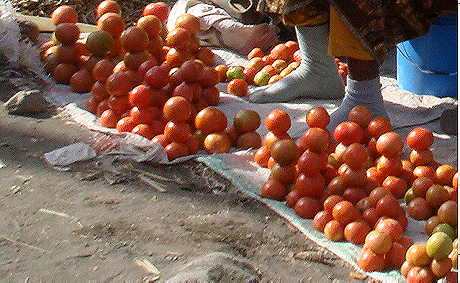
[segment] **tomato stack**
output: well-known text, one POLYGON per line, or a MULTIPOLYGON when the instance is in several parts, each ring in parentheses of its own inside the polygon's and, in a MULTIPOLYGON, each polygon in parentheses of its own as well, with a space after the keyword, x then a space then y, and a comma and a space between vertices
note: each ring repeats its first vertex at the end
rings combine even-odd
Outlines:
POLYGON ((261 147, 262 141, 260 135, 256 131, 261 124, 261 120, 259 115, 256 111, 250 110, 240 110, 235 116, 233 120, 233 125, 225 130, 231 140, 234 146, 240 149, 257 149, 261 147))
MULTIPOLYGON (((291 138, 287 132, 291 126, 291 120, 289 116, 285 111, 276 109, 272 111, 265 119, 265 125, 269 132, 264 136, 262 146, 257 151, 254 156, 254 160, 262 167, 272 169, 276 162, 271 156, 271 149, 272 145, 278 141, 283 140, 290 140, 291 138)), ((297 158, 298 157, 297 148, 295 150, 285 151, 286 155, 293 155, 294 152, 297 158)))
POLYGON ((75 10, 68 6, 61 6, 53 12, 51 16, 53 24, 56 26, 55 31, 52 35, 51 41, 44 43, 41 47, 41 57, 45 64, 45 69, 52 74, 54 79, 59 83, 70 84, 73 90, 77 92, 88 92, 91 88, 91 76, 88 71, 80 68, 85 62, 80 60, 80 55, 87 52, 83 43, 78 41, 80 34, 80 30, 76 24, 78 16, 75 10))
POLYGON ((406 259, 401 268, 402 275, 406 277, 408 282, 432 282, 440 278, 446 277, 447 282, 457 282, 457 272, 450 271, 453 268, 457 268, 458 256, 458 239, 453 240, 446 234, 442 232, 436 232, 425 242, 412 245, 407 251, 405 258, 406 259))
POLYGON ((85 43, 77 42, 79 31, 76 25, 77 17, 75 10, 67 6, 60 6, 53 14, 53 20, 56 25, 55 42, 51 41, 42 46, 42 55, 48 69, 52 71, 57 82, 70 84, 74 92, 91 92, 91 96, 86 103, 87 110, 97 115, 102 126, 116 129, 121 132, 130 132, 158 142, 164 146, 170 159, 195 153, 202 147, 211 153, 228 152, 233 143, 243 148, 260 147, 260 137, 254 132, 258 125, 248 127, 245 123, 238 131, 226 131, 227 119, 221 111, 215 108, 211 108, 203 112, 207 107, 218 105, 220 99, 218 90, 215 86, 219 81, 219 72, 214 69, 214 54, 210 49, 200 47, 197 35, 200 29, 199 19, 186 13, 176 19, 175 29, 168 33, 164 23, 168 19, 169 6, 162 2, 152 3, 146 6, 142 16, 134 26, 126 28, 118 2, 111 0, 106 0, 99 4, 96 11, 98 31, 90 33, 85 43), (239 142, 231 140, 240 136, 239 142))
POLYGON ((300 65, 300 50, 297 42, 293 41, 287 41, 289 42, 277 44, 266 56, 260 48, 255 48, 249 53, 247 58, 250 60, 247 66, 245 66, 244 73, 246 81, 250 84, 253 84, 257 86, 261 86, 273 83, 285 77, 300 65))
POLYGON ((274 83, 286 76, 294 70, 300 65, 300 61, 299 48, 297 42, 293 41, 277 44, 266 56, 260 48, 254 48, 248 55, 249 63, 245 66, 230 66, 220 65, 215 68, 220 73, 220 82, 230 82, 227 86, 227 92, 236 96, 246 96, 248 92, 248 85, 252 85, 261 86, 274 83))
POLYGON ((433 279, 444 277, 457 262, 457 250, 452 248, 457 231, 457 199, 458 175, 455 169, 447 165, 439 165, 428 152, 433 142, 433 135, 429 130, 420 128, 413 129, 406 138, 407 145, 413 149, 408 160, 403 158, 404 140, 393 131, 390 121, 383 117, 372 117, 370 110, 360 104, 349 111, 348 120, 338 125, 333 132, 334 143, 326 128, 329 122, 329 114, 321 107, 314 108, 307 113, 307 123, 309 127, 305 134, 294 142, 286 133, 290 125, 288 119, 272 118, 288 115, 280 110, 275 110, 266 117, 266 128, 270 131, 264 139, 264 145, 254 154, 254 159, 260 166, 271 168, 269 180, 259 189, 262 196, 286 202, 302 218, 312 219, 313 228, 321 232, 331 241, 345 241, 364 246, 357 263, 365 271, 381 271, 387 269, 400 269, 410 282, 422 274, 427 273, 433 279), (427 220, 426 231, 431 236, 425 247, 428 260, 413 260, 413 240, 403 235, 408 225, 406 211, 401 204, 402 197, 407 204, 408 215, 417 220, 427 220), (417 266, 409 277, 409 267, 417 266), (272 113, 284 113, 279 116, 272 113))

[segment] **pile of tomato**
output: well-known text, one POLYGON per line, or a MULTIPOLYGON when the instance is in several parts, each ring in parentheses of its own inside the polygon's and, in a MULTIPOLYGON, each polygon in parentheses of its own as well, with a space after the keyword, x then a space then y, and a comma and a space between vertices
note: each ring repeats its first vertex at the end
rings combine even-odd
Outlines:
MULTIPOLYGON (((222 111, 209 106, 218 105, 220 98, 218 89, 214 86, 220 81, 220 74, 214 67, 214 55, 211 50, 200 46, 197 34, 200 29, 199 19, 186 13, 176 19, 174 30, 167 32, 165 25, 169 11, 169 6, 161 1, 147 5, 135 26, 126 28, 118 2, 111 0, 101 1, 96 10, 98 31, 90 33, 85 41, 78 40, 80 32, 76 23, 78 17, 74 9, 68 6, 60 6, 50 15, 57 28, 50 41, 42 45, 42 57, 46 68, 58 83, 69 84, 73 91, 79 93, 91 92, 91 96, 86 103, 86 109, 99 117, 100 124, 105 127, 140 135, 163 145, 170 160, 195 153, 202 148, 211 153, 228 152, 233 145, 243 148, 260 147, 260 137, 251 126, 245 125, 235 130, 224 132, 227 128, 227 118, 222 111)), ((244 119, 247 114, 239 114, 244 119)))
MULTIPOLYGON (((292 41, 277 45, 267 55, 255 48, 248 56, 249 66, 214 66, 214 54, 208 48, 200 47, 197 35, 200 29, 199 20, 187 13, 177 18, 174 31, 168 32, 164 23, 168 17, 169 6, 159 1, 146 6, 141 17, 135 26, 126 28, 117 1, 105 0, 96 9, 98 31, 91 33, 85 42, 79 40, 76 11, 68 6, 61 6, 53 12, 52 19, 56 27, 52 40, 42 45, 41 55, 47 69, 59 83, 69 84, 74 92, 90 92, 91 96, 86 104, 87 110, 97 115, 102 126, 140 135, 162 145, 170 160, 196 153, 202 148, 209 153, 227 153, 233 147, 244 149, 257 149, 253 159, 261 166, 271 169, 270 177, 260 190, 262 196, 285 202, 302 218, 313 219, 313 227, 333 241, 347 241, 364 247, 358 258, 358 264, 365 272, 399 268, 409 282, 430 282, 437 278, 456 276, 450 269, 457 267, 457 205, 458 173, 452 166, 437 163, 430 148, 434 140, 432 132, 422 128, 414 128, 405 139, 393 131, 390 121, 383 117, 373 117, 371 111, 363 106, 356 106, 349 113, 348 120, 340 124, 330 133, 327 129, 330 118, 326 110, 320 107, 313 108, 306 114, 306 122, 309 128, 300 139, 294 140, 287 133, 291 126, 291 119, 285 111, 275 109, 265 118, 264 123, 269 132, 262 138, 256 131, 261 124, 260 116, 253 110, 242 110, 236 114, 231 125, 222 111, 212 106, 218 105, 220 99, 216 84, 224 81, 229 82, 227 92, 239 96, 247 95, 248 84, 264 85, 275 82, 293 71, 300 63, 298 44, 292 41), (419 221, 426 221, 425 230, 429 237, 426 243, 414 243, 404 234, 408 224, 407 216, 419 221), (403 150, 406 143, 411 150, 409 156, 403 159, 403 150)), ((340 75, 346 76, 347 66, 336 59, 340 75)))
POLYGON ((451 272, 451 268, 457 268, 457 206, 458 172, 448 164, 440 165, 434 159, 429 148, 434 140, 432 132, 423 128, 414 128, 404 140, 411 149, 408 159, 403 159, 404 139, 393 131, 390 121, 383 117, 374 117, 368 108, 358 105, 349 112, 348 120, 340 124, 330 134, 327 128, 330 118, 326 110, 320 106, 312 109, 306 114, 306 122, 309 128, 299 139, 293 141, 287 133, 292 123, 287 113, 280 110, 274 110, 265 119, 265 125, 270 132, 263 138, 263 146, 253 155, 256 163, 271 170, 270 177, 260 189, 261 196, 281 201, 286 201, 286 205, 292 208, 299 217, 312 220, 313 228, 323 233, 326 238, 332 241, 345 241, 363 246, 362 252, 358 257, 358 264, 365 272, 399 269, 409 282, 429 282, 447 276, 456 276, 456 272, 451 272), (412 239, 404 235, 408 225, 408 216, 416 220, 426 220, 426 231, 429 237, 426 243, 413 243, 412 239))

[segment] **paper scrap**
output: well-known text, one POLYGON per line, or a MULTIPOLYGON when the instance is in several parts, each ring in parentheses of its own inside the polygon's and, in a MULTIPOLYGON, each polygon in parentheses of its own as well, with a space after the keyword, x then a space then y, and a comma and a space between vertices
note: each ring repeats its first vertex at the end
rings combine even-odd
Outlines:
POLYGON ((78 161, 83 161, 91 159, 96 157, 96 151, 87 144, 82 142, 80 143, 76 143, 44 154, 45 160, 50 164, 54 166, 66 166, 78 161))

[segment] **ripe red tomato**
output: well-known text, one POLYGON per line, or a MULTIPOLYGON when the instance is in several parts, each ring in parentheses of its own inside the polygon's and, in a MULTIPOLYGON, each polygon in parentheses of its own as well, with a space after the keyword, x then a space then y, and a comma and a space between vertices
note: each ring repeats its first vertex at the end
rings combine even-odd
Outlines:
POLYGON ((384 256, 380 254, 377 254, 370 249, 366 248, 365 250, 364 248, 358 258, 358 264, 363 270, 367 272, 378 271, 383 270, 385 266, 385 263, 384 256))
POLYGON ((428 283, 433 282, 434 277, 432 272, 429 267, 425 267, 415 266, 410 269, 410 270, 407 275, 407 282, 410 283, 428 283))
POLYGON ((169 67, 165 66, 155 66, 151 68, 145 73, 144 79, 147 84, 151 87, 156 89, 160 89, 167 85, 168 84, 169 74, 169 67))
POLYGON ((128 95, 129 95, 129 101, 132 106, 136 106, 140 108, 145 108, 151 106, 153 101, 153 93, 150 88, 146 85, 139 85, 130 91, 128 95))
POLYGON ((353 122, 350 122, 346 121, 348 122, 343 122, 338 125, 334 130, 334 137, 336 141, 343 144, 347 146, 353 143, 360 143, 363 139, 364 135, 364 131, 357 123, 353 122))
POLYGON ((344 233, 345 239, 349 242, 356 244, 363 244, 366 238, 367 234, 371 231, 371 227, 365 222, 361 221, 355 221, 350 223, 345 226, 344 233))
POLYGON ((407 209, 409 216, 416 220, 426 220, 430 218, 433 214, 433 210, 432 208, 427 201, 423 198, 417 197, 409 203, 407 209))
MULTIPOLYGON (((355 206, 359 209, 360 212, 363 212, 370 208, 373 208, 373 205, 369 199, 369 197, 367 196, 363 198, 362 198, 357 202, 355 206)), ((363 190, 362 188, 361 190, 363 190)))
POLYGON ((187 145, 181 143, 173 142, 171 143, 165 147, 165 151, 167 154, 168 158, 170 161, 175 159, 189 155, 189 153, 187 145))
POLYGON ((370 121, 368 126, 367 129, 369 133, 372 137, 377 138, 381 135, 392 130, 392 128, 391 124, 389 120, 383 117, 376 117, 370 121))
POLYGON ((264 53, 261 48, 254 48, 247 56, 248 59, 250 60, 255 57, 263 57, 264 55, 264 53))
POLYGON ((335 205, 332 211, 332 214, 335 220, 339 221, 341 224, 346 225, 360 218, 360 214, 357 208, 353 206, 354 205, 350 202, 345 200, 340 202, 335 205))
POLYGON ((164 22, 168 19, 169 13, 169 5, 163 2, 154 2, 156 3, 151 3, 145 6, 144 10, 143 11, 143 16, 153 15, 155 16, 163 22, 164 22))
POLYGON ((341 176, 337 176, 330 181, 327 187, 327 190, 329 194, 334 195, 342 195, 345 190, 347 186, 343 177, 341 176))
POLYGON ((404 144, 400 136, 394 132, 388 132, 384 134, 383 134, 377 139, 376 146, 377 152, 387 157, 394 157, 399 156, 402 152, 404 144))
POLYGON ((307 125, 311 128, 315 127, 325 129, 330 121, 330 117, 327 111, 322 107, 314 107, 307 113, 306 118, 307 125))
POLYGON ((388 233, 391 237, 393 241, 394 242, 398 242, 404 232, 404 230, 400 223, 397 220, 389 218, 383 220, 379 222, 375 228, 375 230, 384 233, 388 233))
POLYGON ((309 128, 305 133, 303 137, 304 146, 309 150, 313 152, 319 153, 328 151, 329 145, 329 141, 330 139, 328 131, 321 128, 309 128))
POLYGON ((393 176, 389 176, 383 181, 382 186, 383 187, 391 192, 395 198, 399 199, 404 197, 408 187, 407 182, 401 178, 400 178, 393 176))
POLYGON ((153 128, 150 125, 146 124, 139 124, 132 129, 131 133, 135 134, 140 135, 148 139, 152 139, 157 135, 161 133, 162 132, 155 132, 153 128))
POLYGON ((301 217, 302 218, 311 219, 320 211, 322 207, 321 203, 317 200, 312 198, 307 197, 303 197, 298 200, 294 208, 297 215, 301 217))
POLYGON ((143 77, 142 78, 144 77, 146 72, 151 68, 159 65, 158 60, 154 57, 153 57, 148 60, 144 62, 139 66, 138 71, 139 75, 143 77))
POLYGON ((326 161, 320 154, 312 152, 308 150, 307 150, 300 156, 297 163, 299 171, 303 173, 308 176, 313 176, 319 174, 322 169, 326 167, 327 163, 327 159, 326 161))
POLYGON ((388 157, 382 156, 377 160, 377 168, 378 172, 384 176, 400 176, 402 172, 402 161, 400 157, 386 158, 388 157))
POLYGON ((129 111, 129 115, 133 120, 136 124, 150 124, 154 121, 156 120, 156 121, 160 119, 161 115, 161 111, 156 107, 150 107, 139 109, 138 107, 134 107, 129 111))
POLYGON ((400 269, 405 260, 405 255, 406 251, 404 247, 401 244, 394 242, 390 251, 385 254, 384 257, 386 264, 387 267, 393 268, 400 269))
POLYGON ((368 151, 367 150, 362 144, 358 143, 354 143, 349 145, 341 157, 344 162, 353 169, 357 169, 362 168, 367 161, 369 157, 368 151))
POLYGON ((319 174, 312 176, 307 176, 303 174, 300 174, 297 178, 293 188, 298 191, 302 196, 318 198, 321 197, 325 187, 325 181, 321 174, 319 174))
POLYGON ((407 134, 406 141, 407 145, 413 149, 418 150, 424 150, 429 148, 433 143, 434 139, 433 134, 430 130, 423 128, 416 128, 412 130, 411 130, 408 135, 407 134))
POLYGON ((361 126, 361 127, 366 128, 371 120, 373 115, 369 108, 365 106, 361 105, 357 105, 351 109, 348 115, 348 120, 356 123, 361 126))
POLYGON ((186 123, 176 123, 172 121, 171 121, 166 124, 164 131, 164 134, 168 139, 178 143, 185 143, 191 134, 191 132, 190 125, 186 123))
POLYGON ((356 187, 349 187, 344 191, 343 195, 344 199, 351 202, 351 203, 356 204, 361 200, 367 197, 367 193, 364 189, 356 187))
POLYGON ((134 122, 132 117, 124 117, 118 121, 116 125, 116 129, 120 132, 131 132, 132 130, 137 124, 134 122))
POLYGON ((400 214, 404 213, 404 211, 400 206, 397 200, 390 194, 384 196, 377 202, 376 206, 376 210, 379 216, 387 216, 393 218, 397 218, 400 214))
POLYGON ((343 164, 339 167, 338 172, 338 174, 342 177, 344 181, 347 186, 355 186, 360 187, 365 185, 367 180, 367 177, 365 168, 355 169, 350 168, 347 164, 343 164))
POLYGON ((369 208, 365 210, 362 215, 364 220, 365 221, 372 227, 374 227, 377 222, 379 218, 379 216, 376 209, 374 208, 369 208))
POLYGON ((276 135, 281 135, 286 133, 291 126, 291 120, 289 116, 285 111, 276 109, 271 112, 268 115, 265 119, 265 125, 268 130, 276 135))
POLYGON ((273 179, 270 179, 264 184, 260 190, 260 194, 261 196, 276 200, 280 200, 280 201, 284 200, 288 192, 285 186, 285 185, 278 181, 273 179))
POLYGON ((327 223, 334 219, 333 218, 330 212, 323 211, 319 211, 315 216, 313 220, 313 228, 321 232, 324 232, 324 229, 327 223))
POLYGON ((294 208, 295 205, 300 198, 302 198, 302 195, 296 190, 291 190, 286 197, 286 201, 288 206, 292 208, 294 208))
POLYGON ((227 91, 228 93, 236 96, 241 97, 247 96, 248 92, 248 85, 246 81, 241 79, 233 79, 227 86, 227 91))

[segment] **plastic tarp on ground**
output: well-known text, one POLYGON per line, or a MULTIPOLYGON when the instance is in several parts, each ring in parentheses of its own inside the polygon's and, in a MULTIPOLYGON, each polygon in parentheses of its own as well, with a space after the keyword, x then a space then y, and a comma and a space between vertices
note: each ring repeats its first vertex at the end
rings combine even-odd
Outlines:
MULTIPOLYGON (((258 190, 268 177, 270 170, 258 167, 253 161, 251 152, 244 151, 213 155, 201 154, 191 157, 182 158, 173 162, 168 162, 162 147, 139 136, 128 134, 121 134, 114 130, 101 127, 94 115, 84 110, 84 104, 90 95, 72 93, 69 87, 55 84, 50 91, 47 98, 75 121, 95 131, 108 134, 120 146, 117 151, 124 151, 137 161, 148 161, 165 164, 181 162, 191 158, 195 158, 224 176, 233 183, 238 190, 250 197, 257 199, 298 228, 301 232, 320 245, 327 248, 358 269, 356 261, 362 247, 350 243, 329 241, 320 233, 312 228, 311 221, 297 217, 294 212, 283 203, 259 197, 258 190)), ((438 162, 449 164, 457 166, 457 136, 443 135, 439 125, 439 118, 443 110, 457 108, 457 100, 450 98, 440 98, 432 96, 415 95, 399 89, 394 78, 394 58, 389 58, 389 67, 386 71, 387 75, 381 77, 383 94, 387 111, 396 132, 405 137, 414 126, 421 126, 431 129, 435 134, 435 142, 432 147, 433 153, 438 162)), ((323 100, 303 99, 289 103, 263 104, 252 104, 240 98, 221 92, 221 103, 218 107, 227 115, 229 124, 232 123, 232 118, 240 109, 251 109, 257 111, 263 119, 272 109, 282 109, 288 112, 292 120, 292 126, 288 133, 293 137, 298 137, 304 133, 307 128, 305 121, 305 115, 310 108, 320 105, 326 108, 330 112, 334 111, 340 104, 340 100, 323 100)), ((224 63, 228 65, 245 65, 246 59, 225 50, 215 49, 218 64, 224 63)), ((416 241, 426 241, 426 236, 423 232, 423 223, 409 219, 409 226, 406 234, 416 241)), ((367 273, 371 277, 387 282, 405 281, 398 271, 367 273)), ((261 126, 257 131, 261 135, 267 134, 265 127, 261 126)), ((224 92, 226 84, 219 84, 219 89, 224 92)), ((408 152, 406 147, 406 157, 408 152)))

